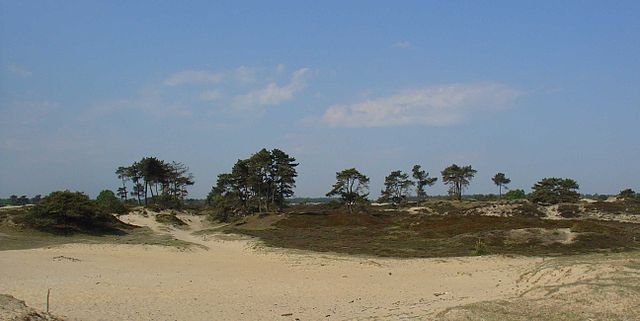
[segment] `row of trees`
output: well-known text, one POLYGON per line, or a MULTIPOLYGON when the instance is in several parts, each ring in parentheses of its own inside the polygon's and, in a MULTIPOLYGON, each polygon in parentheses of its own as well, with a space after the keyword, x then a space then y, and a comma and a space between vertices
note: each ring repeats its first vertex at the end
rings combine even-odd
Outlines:
POLYGON ((182 202, 188 193, 186 187, 194 184, 194 178, 187 166, 179 162, 166 162, 155 157, 145 157, 128 166, 122 166, 118 167, 115 173, 122 182, 122 186, 117 190, 117 194, 123 201, 127 201, 130 194, 140 205, 144 199, 144 204, 147 206, 150 194, 152 200, 175 201, 182 202), (127 185, 129 181, 132 185, 130 190, 127 185))
POLYGON ((263 149, 246 159, 239 159, 234 165, 230 173, 219 174, 216 183, 207 197, 207 203, 215 208, 219 217, 224 219, 231 215, 277 210, 282 208, 285 203, 285 199, 292 196, 295 185, 295 179, 298 175, 296 169, 298 165, 295 159, 281 150, 277 149, 270 151, 263 149))
POLYGON ((39 194, 31 198, 30 198, 25 195, 23 195, 19 197, 16 195, 11 195, 9 199, 5 199, 1 201, 2 205, 10 205, 17 206, 31 204, 35 204, 39 203, 41 199, 41 195, 39 194))
MULTIPOLYGON (((420 165, 415 165, 412 170, 414 180, 410 179, 409 175, 399 170, 393 171, 385 177, 384 188, 381 192, 380 200, 399 204, 406 199, 412 186, 416 186, 416 195, 420 200, 426 196, 425 187, 432 186, 438 179, 434 177, 429 177, 429 173, 422 170, 420 165)), ((353 167, 336 173, 336 182, 326 196, 331 197, 338 196, 348 208, 351 212, 353 206, 359 202, 365 201, 369 193, 369 178, 353 167)), ((577 191, 580 187, 575 180, 563 178, 544 178, 532 187, 532 193, 528 196, 533 202, 554 204, 564 202, 574 202, 578 200, 580 195, 577 191)), ((470 165, 464 166, 453 164, 441 171, 442 182, 449 187, 449 194, 456 199, 461 200, 464 189, 466 189, 477 172, 470 165)), ((499 188, 499 197, 502 197, 502 191, 512 181, 503 173, 499 172, 492 179, 493 183, 499 188)), ((524 190, 516 189, 506 194, 507 198, 512 199, 525 198, 524 190)))

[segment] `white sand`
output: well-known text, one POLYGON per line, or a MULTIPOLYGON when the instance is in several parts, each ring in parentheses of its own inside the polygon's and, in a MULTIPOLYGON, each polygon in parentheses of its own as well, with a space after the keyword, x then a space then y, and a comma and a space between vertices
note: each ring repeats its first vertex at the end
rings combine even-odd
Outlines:
MULTIPOLYGON (((76 244, 50 248, 0 252, 0 293, 7 293, 26 301, 29 306, 44 310, 47 288, 52 288, 51 312, 75 320, 292 320, 340 320, 354 318, 395 319, 430 316, 445 308, 474 302, 512 297, 523 291, 525 285, 516 283, 520 276, 542 259, 534 258, 481 257, 441 259, 412 259, 404 260, 356 257, 256 248, 255 242, 247 240, 226 240, 221 236, 193 236, 189 232, 167 229, 154 223, 152 219, 134 215, 123 220, 151 226, 158 231, 166 231, 180 238, 200 243, 210 248, 184 251, 169 247, 134 245, 86 245, 76 244)), ((202 223, 196 220, 193 225, 202 223)))

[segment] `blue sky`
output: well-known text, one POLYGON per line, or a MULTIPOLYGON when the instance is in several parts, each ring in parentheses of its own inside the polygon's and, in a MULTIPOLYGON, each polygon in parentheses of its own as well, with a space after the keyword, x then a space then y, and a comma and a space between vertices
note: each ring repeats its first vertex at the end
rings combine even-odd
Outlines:
MULTIPOLYGON (((490 179, 499 170, 512 179, 511 187, 528 189, 540 178, 552 176, 576 178, 583 193, 616 193, 627 186, 640 191, 640 18, 640 1, 291 1, 221 2, 203 1, 0 1, 0 196, 45 194, 58 189, 81 190, 94 197, 100 190, 119 186, 113 170, 148 155, 189 165, 197 181, 190 191, 192 197, 204 197, 220 172, 228 171, 238 158, 244 158, 264 147, 283 149, 300 161, 297 196, 321 196, 329 190, 337 171, 354 166, 371 177, 371 195, 378 195, 385 175, 396 169, 408 171, 418 163, 435 176, 449 164, 472 165, 479 172, 470 185, 469 193, 497 192, 490 179)), ((439 182, 428 193, 446 193, 446 187, 439 182)))

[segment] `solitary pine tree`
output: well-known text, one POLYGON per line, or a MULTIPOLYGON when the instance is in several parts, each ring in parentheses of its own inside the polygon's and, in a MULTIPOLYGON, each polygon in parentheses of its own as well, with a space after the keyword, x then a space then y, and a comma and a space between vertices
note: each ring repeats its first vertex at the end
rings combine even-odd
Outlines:
POLYGON ((368 195, 368 190, 369 178, 354 168, 350 168, 336 173, 336 182, 332 187, 332 189, 325 195, 329 197, 338 195, 351 213, 354 205, 365 200, 368 195))
POLYGON ((498 172, 492 179, 493 183, 499 187, 499 195, 500 199, 502 195, 502 187, 505 186, 511 182, 512 181, 508 178, 506 176, 504 173, 498 172))
POLYGON ((412 175, 415 180, 416 190, 416 195, 418 199, 423 199, 426 195, 425 187, 434 185, 438 178, 436 177, 429 177, 429 173, 422 170, 420 165, 414 165, 412 169, 412 175))

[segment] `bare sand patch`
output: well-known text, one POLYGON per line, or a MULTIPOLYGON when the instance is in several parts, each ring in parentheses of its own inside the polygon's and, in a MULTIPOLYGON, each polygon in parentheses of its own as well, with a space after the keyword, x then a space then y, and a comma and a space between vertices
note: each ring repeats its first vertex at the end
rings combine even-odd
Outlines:
POLYGON ((286 251, 262 251, 255 248, 253 241, 243 240, 226 241, 210 236, 205 242, 208 248, 183 251, 168 247, 132 245, 94 245, 74 244, 51 248, 0 252, 0 293, 9 293, 26 301, 29 306, 40 309, 44 306, 47 287, 52 289, 51 313, 79 320, 168 320, 232 320, 251 319, 278 320, 287 314, 290 319, 398 318, 402 316, 428 316, 446 307, 514 296, 518 290, 516 280, 530 265, 542 260, 534 258, 485 257, 442 259, 411 259, 407 260, 367 258, 308 253, 290 253, 286 251), (75 260, 54 259, 66 256, 75 260))

